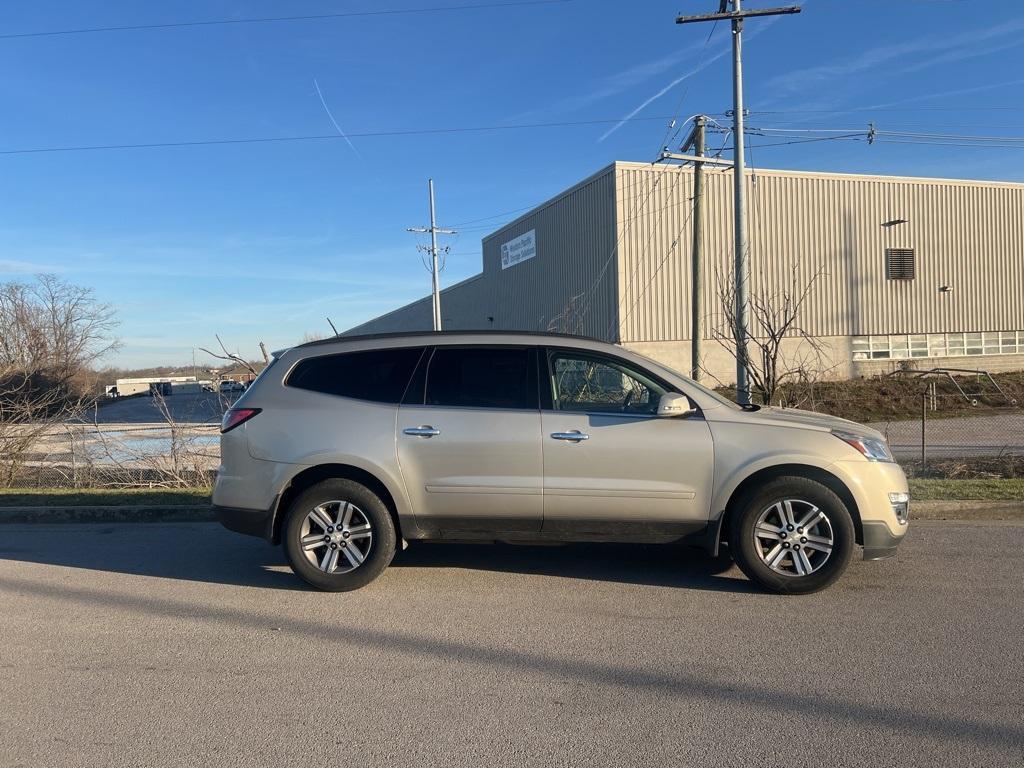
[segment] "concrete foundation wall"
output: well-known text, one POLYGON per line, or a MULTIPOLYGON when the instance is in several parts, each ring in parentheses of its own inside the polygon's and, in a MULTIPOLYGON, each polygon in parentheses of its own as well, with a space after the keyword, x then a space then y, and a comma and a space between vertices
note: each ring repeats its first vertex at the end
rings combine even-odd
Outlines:
MULTIPOLYGON (((852 378, 868 378, 907 368, 926 370, 937 368, 957 368, 997 373, 1024 370, 1024 354, 919 358, 908 360, 879 359, 875 360, 852 360, 852 338, 843 336, 816 339, 820 347, 820 358, 804 339, 787 339, 782 345, 782 355, 788 366, 794 368, 801 360, 809 370, 814 370, 817 359, 816 376, 819 380, 840 380, 852 378)), ((691 364, 690 341, 667 341, 663 342, 630 342, 622 344, 626 348, 649 357, 688 376, 691 364)), ((703 368, 701 382, 709 386, 733 386, 735 382, 735 360, 729 351, 713 340, 705 340, 702 346, 703 368)))
MULTIPOLYGON (((849 378, 855 375, 852 365, 851 337, 822 337, 815 342, 821 347, 817 351, 804 340, 796 338, 783 340, 781 355, 787 368, 803 367, 820 380, 836 380, 849 378)), ((735 359, 729 351, 715 340, 704 340, 702 347, 703 368, 701 382, 709 386, 733 386, 736 380, 735 369, 735 359)), ((662 342, 624 342, 623 347, 645 355, 689 376, 691 348, 689 341, 666 341, 662 342)))
POLYGON ((888 359, 852 361, 852 377, 865 378, 889 373, 898 370, 909 368, 917 370, 927 370, 937 368, 954 368, 985 371, 991 373, 999 373, 1024 370, 1024 354, 1008 354, 1004 355, 995 355, 919 358, 908 360, 894 360, 888 359))

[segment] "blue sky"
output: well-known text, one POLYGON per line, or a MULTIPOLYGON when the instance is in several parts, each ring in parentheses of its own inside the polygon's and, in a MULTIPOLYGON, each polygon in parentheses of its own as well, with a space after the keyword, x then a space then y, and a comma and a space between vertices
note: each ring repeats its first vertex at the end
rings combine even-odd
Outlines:
MULTIPOLYGON (((295 343, 307 332, 326 333, 328 314, 339 328, 351 326, 427 293, 429 281, 406 227, 426 224, 426 178, 435 177, 440 224, 459 227, 442 281, 449 284, 479 272, 481 236, 511 217, 497 215, 542 201, 613 160, 653 160, 671 114, 721 113, 731 105, 727 28, 674 25, 675 13, 713 11, 714 0, 574 1, 562 3, 446 12, 0 39, 0 150, 328 134, 335 130, 314 85, 315 80, 339 127, 350 134, 435 128, 601 120, 600 124, 569 127, 297 142, 0 155, 0 280, 23 279, 43 270, 90 287, 119 310, 123 348, 110 362, 124 365, 181 364, 219 332, 231 348, 254 357, 258 339, 274 349, 295 343)), ((1018 0, 809 0, 802 15, 748 22, 745 65, 750 127, 864 129, 870 119, 883 129, 970 135, 1024 136, 1024 8, 1018 0)), ((468 4, 465 0, 128 2, 62 2, 39 0, 0 9, 0 34, 102 26, 468 4)), ((1022 149, 826 141, 752 150, 755 166, 1024 181, 1022 149)), ((748 8, 780 4, 748 0, 748 8)))

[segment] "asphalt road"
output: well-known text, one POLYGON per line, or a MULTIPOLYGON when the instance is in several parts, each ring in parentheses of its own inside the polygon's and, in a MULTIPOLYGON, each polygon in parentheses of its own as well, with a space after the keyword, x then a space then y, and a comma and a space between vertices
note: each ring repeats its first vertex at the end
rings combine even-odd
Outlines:
MULTIPOLYGON (((1024 456, 1024 412, 1020 409, 1009 409, 1002 414, 985 416, 968 416, 948 418, 930 418, 926 423, 926 441, 927 455, 933 459, 952 458, 1006 456, 1024 456)), ((882 422, 870 424, 885 435, 897 460, 915 459, 921 456, 921 420, 917 419, 906 421, 882 422)))
POLYGON ((0 765, 38 766, 460 766, 1020 766, 1024 760, 1024 561, 1024 524, 916 523, 896 561, 854 563, 836 588, 800 599, 756 593, 734 570, 717 576, 701 558, 682 563, 680 549, 624 546, 550 547, 419 545, 402 554, 380 580, 361 592, 335 595, 306 591, 283 567, 279 550, 206 524, 0 527, 0 765))
MULTIPOLYGON (((164 400, 171 418, 177 423, 219 423, 225 409, 236 400, 240 393, 223 394, 207 392, 191 394, 180 393, 168 396, 164 400)), ((155 399, 148 396, 121 398, 105 402, 94 414, 90 412, 87 417, 91 421, 94 415, 97 422, 102 424, 155 423, 164 423, 166 418, 159 408, 155 399)))

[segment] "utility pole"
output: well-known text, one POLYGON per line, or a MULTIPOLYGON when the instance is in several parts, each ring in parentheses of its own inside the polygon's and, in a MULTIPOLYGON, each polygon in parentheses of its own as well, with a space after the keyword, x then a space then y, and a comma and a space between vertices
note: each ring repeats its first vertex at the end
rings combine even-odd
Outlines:
POLYGON ((711 14, 677 17, 676 24, 730 20, 733 38, 732 48, 733 58, 734 178, 734 269, 736 366, 737 388, 737 402, 743 405, 750 404, 750 393, 747 372, 749 324, 748 280, 750 272, 745 240, 745 183, 744 116, 742 64, 742 34, 744 20, 749 17, 770 16, 799 13, 802 9, 798 6, 746 10, 742 10, 742 0, 720 0, 719 12, 711 14))
POLYGON ((440 305, 439 267, 439 251, 437 241, 437 234, 457 234, 456 230, 438 227, 436 223, 433 179, 428 179, 430 218, 430 226, 426 228, 408 228, 407 231, 415 233, 431 233, 431 244, 429 251, 431 255, 432 289, 433 331, 442 331, 442 319, 440 305))
MULTIPOLYGON (((693 380, 698 381, 700 377, 702 329, 702 306, 701 302, 702 282, 703 208, 704 186, 704 161, 695 160, 694 167, 692 244, 691 265, 691 366, 690 375, 693 380)), ((687 152, 692 144, 696 158, 703 159, 705 152, 705 138, 707 119, 706 115, 698 115, 692 132, 682 148, 683 153, 687 152)))

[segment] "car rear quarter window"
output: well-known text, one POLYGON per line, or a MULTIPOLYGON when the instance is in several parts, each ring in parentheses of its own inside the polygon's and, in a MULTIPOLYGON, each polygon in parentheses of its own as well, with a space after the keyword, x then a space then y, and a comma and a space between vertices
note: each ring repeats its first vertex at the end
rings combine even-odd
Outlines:
POLYGON ((309 358, 298 363, 288 377, 286 386, 339 396, 375 402, 396 404, 400 402, 413 371, 423 352, 423 347, 402 348, 360 351, 309 358))
POLYGON ((439 406, 509 409, 538 409, 535 351, 527 348, 503 347, 438 347, 433 354, 427 374, 425 404, 439 406))

